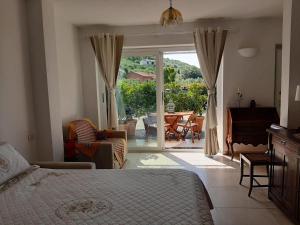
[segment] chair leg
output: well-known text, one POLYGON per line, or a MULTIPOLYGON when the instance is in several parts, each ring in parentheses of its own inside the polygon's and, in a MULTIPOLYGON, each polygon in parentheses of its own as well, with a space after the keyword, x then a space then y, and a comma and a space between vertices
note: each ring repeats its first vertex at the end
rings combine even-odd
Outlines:
POLYGON ((250 186, 248 194, 248 197, 252 196, 251 195, 252 190, 253 186, 253 175, 254 169, 252 164, 250 164, 250 186))
POLYGON ((244 161, 241 157, 240 164, 240 179, 239 183, 241 186, 242 182, 244 175, 244 161))
POLYGON ((192 138, 192 142, 194 145, 194 133, 193 129, 191 129, 192 138))
POLYGON ((231 161, 233 161, 234 155, 233 142, 231 145, 230 143, 231 156, 231 161))
POLYGON ((147 140, 149 136, 149 130, 147 129, 145 129, 146 136, 147 140))
POLYGON ((268 185, 270 188, 270 169, 269 165, 266 165, 266 169, 268 180, 268 185))

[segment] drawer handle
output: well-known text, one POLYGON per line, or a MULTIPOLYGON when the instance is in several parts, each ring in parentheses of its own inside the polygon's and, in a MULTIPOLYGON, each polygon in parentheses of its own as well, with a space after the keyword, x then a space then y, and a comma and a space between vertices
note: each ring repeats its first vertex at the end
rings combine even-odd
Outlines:
POLYGON ((288 142, 284 140, 281 140, 280 143, 284 145, 288 142))

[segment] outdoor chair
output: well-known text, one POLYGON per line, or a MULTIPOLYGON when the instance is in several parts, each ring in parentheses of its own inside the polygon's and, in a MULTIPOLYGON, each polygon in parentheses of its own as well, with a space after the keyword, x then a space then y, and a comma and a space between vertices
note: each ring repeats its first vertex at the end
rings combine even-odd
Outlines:
POLYGON ((185 137, 190 130, 192 138, 192 143, 194 143, 194 138, 195 134, 198 134, 198 139, 200 139, 200 135, 198 130, 198 126, 196 122, 197 115, 194 113, 190 115, 187 121, 181 121, 177 123, 177 130, 180 134, 182 139, 185 140, 185 137))
POLYGON ((151 116, 150 114, 150 116, 143 118, 144 127, 145 129, 147 139, 150 135, 156 135, 157 133, 157 120, 156 116, 151 116))
POLYGON ((201 137, 203 124, 204 118, 203 116, 197 116, 195 120, 195 122, 197 125, 196 129, 194 131, 195 136, 197 133, 198 139, 199 141, 201 137))
POLYGON ((171 135, 172 136, 176 136, 175 137, 178 141, 180 138, 180 134, 177 130, 177 124, 180 119, 180 117, 174 116, 167 116, 163 117, 165 118, 165 137, 169 139, 171 135))

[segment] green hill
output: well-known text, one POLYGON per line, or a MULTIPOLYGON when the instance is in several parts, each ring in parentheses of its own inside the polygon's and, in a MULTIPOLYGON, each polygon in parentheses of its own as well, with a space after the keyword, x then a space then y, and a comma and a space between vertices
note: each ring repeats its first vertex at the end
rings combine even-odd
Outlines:
MULTIPOLYGON (((122 74, 125 78, 130 71, 137 72, 156 73, 156 66, 150 63, 153 63, 155 64, 155 58, 153 57, 146 57, 133 56, 129 57, 123 57, 121 61, 121 66, 120 66, 122 73, 122 74)), ((176 72, 176 79, 184 80, 189 79, 202 79, 202 75, 200 71, 200 69, 195 66, 176 60, 165 58, 164 61, 164 70, 166 73, 166 70, 170 69, 170 68, 176 72)))

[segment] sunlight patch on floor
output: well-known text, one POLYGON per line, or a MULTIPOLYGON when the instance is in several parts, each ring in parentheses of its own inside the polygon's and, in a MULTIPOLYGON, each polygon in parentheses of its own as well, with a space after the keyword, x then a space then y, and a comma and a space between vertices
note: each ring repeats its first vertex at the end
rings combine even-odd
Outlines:
POLYGON ((213 158, 209 158, 204 155, 204 153, 197 153, 175 152, 170 152, 168 153, 142 153, 144 154, 136 153, 130 153, 130 159, 128 164, 126 168, 175 168, 180 169, 197 168, 220 169, 235 169, 235 168, 219 160, 213 158))
POLYGON ((161 165, 168 166, 179 166, 179 163, 171 159, 165 155, 161 154, 162 153, 158 153, 156 154, 150 154, 145 157, 147 158, 142 158, 140 161, 140 163, 146 166, 150 166, 148 165, 155 166, 161 165))
POLYGON ((171 153, 169 154, 193 166, 195 166, 198 168, 211 168, 234 169, 236 168, 226 165, 226 164, 216 160, 214 158, 210 158, 205 156, 204 153, 185 153, 179 152, 181 153, 171 153))

